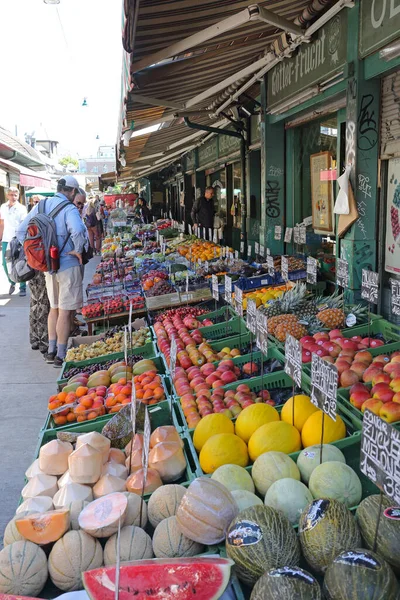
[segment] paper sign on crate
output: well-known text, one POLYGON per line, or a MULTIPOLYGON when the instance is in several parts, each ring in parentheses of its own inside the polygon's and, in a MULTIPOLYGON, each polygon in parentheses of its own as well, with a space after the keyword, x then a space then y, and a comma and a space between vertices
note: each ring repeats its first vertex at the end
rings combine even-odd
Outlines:
POLYGON ((254 243, 254 249, 256 250, 254 250, 256 255, 259 255, 259 243, 257 242, 254 243))
POLYGON ((243 317, 243 293, 241 289, 237 286, 235 284, 234 288, 235 296, 234 308, 239 317, 243 317))
POLYGON ((232 304, 232 280, 230 276, 225 275, 225 300, 228 304, 232 304))
POLYGON ((267 323, 268 319, 266 315, 259 310, 257 310, 256 317, 256 346, 262 353, 266 355, 268 351, 268 328, 267 323))
POLYGON ((309 256, 307 258, 307 268, 306 266, 307 272, 307 283, 314 285, 317 283, 317 278, 318 260, 313 257, 309 256))
POLYGON ((218 279, 217 275, 213 275, 211 276, 212 282, 212 294, 213 298, 217 301, 219 300, 219 290, 218 279))
POLYGON ((260 256, 265 257, 265 249, 264 245, 261 245, 260 243, 259 250, 260 256))
POLYGON ((391 278, 390 280, 391 286, 391 309, 392 315, 399 316, 400 316, 400 280, 395 280, 391 278))
POLYGON ((324 360, 314 353, 312 353, 311 374, 311 402, 336 422, 337 389, 338 379, 338 372, 336 367, 332 364, 324 360))
POLYGON ((397 507, 400 506, 400 432, 369 410, 365 410, 363 418, 363 422, 361 442, 360 471, 365 475, 386 495, 395 503, 397 507))
POLYGON ((291 377, 298 387, 301 387, 302 361, 302 351, 300 342, 295 338, 292 335, 288 334, 286 338, 285 345, 285 362, 284 371, 291 377))
POLYGON ((289 267, 288 260, 287 256, 283 255, 281 257, 281 273, 282 279, 286 282, 290 281, 289 280, 289 267))
POLYGON ((299 238, 299 227, 297 224, 293 229, 293 239, 295 244, 299 244, 300 243, 299 238))
POLYGON ((171 341, 170 352, 170 367, 171 377, 173 378, 175 373, 177 354, 177 349, 176 340, 174 336, 171 341))
POLYGON ((292 235, 293 229, 289 227, 288 226, 285 230, 284 241, 286 243, 290 243, 292 240, 292 235))
POLYGON ((252 251, 252 247, 250 243, 248 246, 248 248, 247 253, 249 259, 251 257, 252 251))
POLYGON ((348 288, 349 282, 349 268, 347 260, 341 258, 337 258, 336 265, 336 279, 337 285, 343 288, 348 288))
POLYGON ((300 225, 299 228, 299 244, 303 244, 302 245, 306 244, 306 226, 304 225, 300 225))
POLYGON ((361 294, 361 298, 373 304, 378 304, 379 273, 366 269, 362 269, 362 277, 361 294))
POLYGON ((256 302, 253 300, 248 300, 247 302, 246 325, 250 332, 254 335, 256 334, 257 322, 257 311, 256 302))
POLYGON ((280 226, 275 226, 274 231, 274 238, 276 241, 280 241, 282 237, 282 227, 280 226))
POLYGON ((274 260, 273 256, 269 254, 267 257, 267 265, 268 275, 272 278, 276 277, 275 276, 275 271, 274 260))

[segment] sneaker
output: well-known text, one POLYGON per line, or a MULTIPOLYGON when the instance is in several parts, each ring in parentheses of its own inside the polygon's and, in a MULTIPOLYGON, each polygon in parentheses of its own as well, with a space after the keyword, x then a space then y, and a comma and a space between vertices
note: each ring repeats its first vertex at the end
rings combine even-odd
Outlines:
POLYGON ((53 364, 55 368, 61 368, 63 364, 64 360, 56 355, 54 359, 53 364))
POLYGON ((43 355, 45 361, 49 364, 53 364, 54 360, 56 356, 56 352, 54 352, 50 353, 48 352, 43 355))
POLYGON ((25 297, 26 295, 26 288, 22 288, 21 290, 20 288, 19 295, 21 297, 25 297))
POLYGON ((15 289, 15 284, 11 284, 10 288, 9 289, 9 295, 12 295, 14 293, 15 289))

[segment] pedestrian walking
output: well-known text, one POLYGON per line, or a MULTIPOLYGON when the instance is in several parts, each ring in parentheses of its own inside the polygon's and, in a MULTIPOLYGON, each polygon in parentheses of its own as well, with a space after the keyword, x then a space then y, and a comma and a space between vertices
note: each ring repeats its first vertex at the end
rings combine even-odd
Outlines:
MULTIPOLYGON (((6 252, 8 244, 16 234, 16 230, 25 218, 27 214, 27 209, 19 201, 19 190, 15 187, 10 187, 7 193, 7 202, 1 205, 0 210, 0 238, 2 242, 2 265, 10 285, 9 291, 9 295, 13 294, 15 290, 15 283, 11 278, 9 274, 6 259, 6 252)), ((26 282, 21 282, 19 286, 19 296, 26 296, 26 282)))
POLYGON ((89 237, 89 241, 94 253, 96 254, 100 253, 101 241, 99 232, 95 206, 93 202, 89 202, 86 212, 85 221, 89 237))
POLYGON ((214 216, 215 212, 213 199, 214 195, 214 188, 210 186, 205 189, 204 195, 196 199, 193 205, 191 213, 191 217, 196 230, 199 227, 205 228, 206 232, 206 236, 208 236, 209 229, 212 229, 214 225, 214 216))

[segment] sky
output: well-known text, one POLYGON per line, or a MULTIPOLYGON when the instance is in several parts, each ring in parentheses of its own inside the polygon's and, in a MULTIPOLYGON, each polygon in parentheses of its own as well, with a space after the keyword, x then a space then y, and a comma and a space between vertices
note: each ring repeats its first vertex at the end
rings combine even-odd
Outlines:
POLYGON ((120 104, 122 48, 121 37, 122 0, 61 0, 57 6, 44 4, 43 0, 0 0, 0 54, 1 58, 0 77, 0 124, 14 133, 17 126, 18 136, 24 139, 24 133, 39 132, 41 124, 51 138, 59 141, 59 150, 64 154, 68 152, 77 157, 95 155, 99 145, 112 145, 116 144, 118 116, 120 104), (81 106, 86 97, 87 107, 81 106))

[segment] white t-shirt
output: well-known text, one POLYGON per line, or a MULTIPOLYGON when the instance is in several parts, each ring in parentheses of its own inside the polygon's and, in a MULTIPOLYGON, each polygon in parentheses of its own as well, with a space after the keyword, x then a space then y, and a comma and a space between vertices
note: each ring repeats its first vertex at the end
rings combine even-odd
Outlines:
POLYGON ((4 226, 2 240, 4 242, 10 242, 15 235, 17 228, 27 215, 27 208, 17 201, 12 207, 8 201, 0 206, 0 219, 4 221, 4 226))

